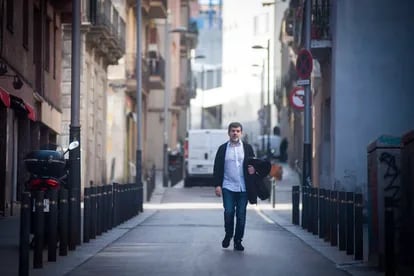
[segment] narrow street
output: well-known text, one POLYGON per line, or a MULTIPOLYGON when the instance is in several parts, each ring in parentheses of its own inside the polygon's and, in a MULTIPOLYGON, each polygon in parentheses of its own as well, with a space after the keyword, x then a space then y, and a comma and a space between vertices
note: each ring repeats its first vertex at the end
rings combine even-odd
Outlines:
POLYGON ((221 241, 224 235, 221 199, 214 196, 212 188, 206 187, 182 188, 176 188, 166 189, 160 204, 154 203, 146 204, 146 210, 157 209, 154 213, 140 224, 68 274, 73 276, 80 275, 348 275, 336 268, 334 264, 295 236, 274 222, 268 217, 251 206, 248 211, 246 231, 244 240, 245 252, 233 252, 232 245, 227 249, 221 249, 221 241))

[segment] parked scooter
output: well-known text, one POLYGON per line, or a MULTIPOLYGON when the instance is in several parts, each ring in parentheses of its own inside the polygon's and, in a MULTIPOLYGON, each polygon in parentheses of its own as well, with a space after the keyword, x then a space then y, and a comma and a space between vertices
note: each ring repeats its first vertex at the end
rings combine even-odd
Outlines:
MULTIPOLYGON (((29 153, 24 160, 25 165, 30 175, 29 179, 26 184, 26 189, 32 193, 32 206, 31 233, 33 233, 35 206, 34 202, 35 198, 34 192, 38 191, 44 191, 44 203, 43 201, 45 216, 45 226, 48 225, 49 216, 50 190, 58 190, 62 188, 66 188, 66 180, 68 176, 68 163, 65 157, 66 153, 80 146, 78 140, 71 143, 66 151, 61 150, 57 145, 49 145, 39 150, 35 150, 29 153)), ((47 228, 45 227, 45 233, 47 228)))

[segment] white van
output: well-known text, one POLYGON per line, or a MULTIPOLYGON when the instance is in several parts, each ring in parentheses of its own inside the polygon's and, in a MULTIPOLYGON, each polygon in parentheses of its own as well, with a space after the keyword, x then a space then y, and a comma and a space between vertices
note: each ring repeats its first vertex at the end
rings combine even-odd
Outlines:
POLYGON ((188 131, 188 135, 185 142, 184 149, 185 166, 184 185, 185 187, 194 186, 199 180, 199 183, 207 181, 209 185, 213 185, 212 181, 214 161, 218 147, 229 139, 227 129, 195 129, 188 131))

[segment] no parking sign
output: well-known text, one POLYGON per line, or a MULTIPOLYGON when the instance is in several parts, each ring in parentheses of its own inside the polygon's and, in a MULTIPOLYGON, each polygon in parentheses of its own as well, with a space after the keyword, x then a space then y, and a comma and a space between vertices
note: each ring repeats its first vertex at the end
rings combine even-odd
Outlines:
POLYGON ((305 105, 304 100, 305 92, 303 87, 297 86, 299 87, 295 87, 290 93, 289 97, 289 101, 292 107, 297 110, 301 111, 303 110, 305 105))

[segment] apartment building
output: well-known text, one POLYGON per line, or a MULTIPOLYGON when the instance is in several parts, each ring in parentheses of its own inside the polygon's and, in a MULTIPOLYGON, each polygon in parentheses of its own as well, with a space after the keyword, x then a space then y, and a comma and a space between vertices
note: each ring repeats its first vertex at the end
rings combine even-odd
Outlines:
POLYGON ((35 0, 13 1, 9 0, 2 2, 0 30, 0 216, 9 216, 18 214, 20 195, 24 188, 28 175, 23 162, 25 155, 30 151, 38 148, 42 145, 58 142, 58 135, 61 131, 60 119, 62 116, 60 83, 62 78, 61 66, 62 62, 61 55, 62 44, 61 37, 63 32, 62 21, 69 15, 67 7, 70 6, 71 1, 55 1, 35 0))

